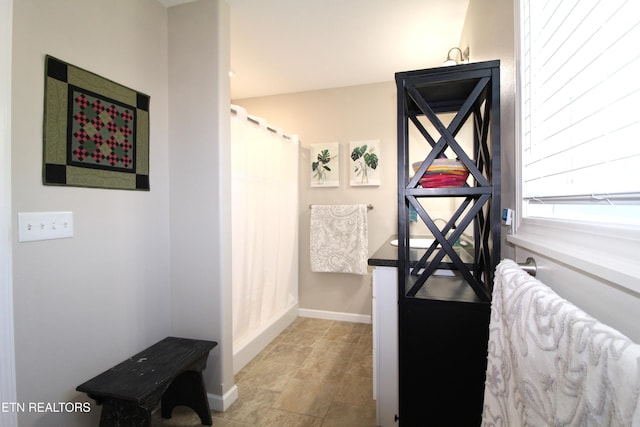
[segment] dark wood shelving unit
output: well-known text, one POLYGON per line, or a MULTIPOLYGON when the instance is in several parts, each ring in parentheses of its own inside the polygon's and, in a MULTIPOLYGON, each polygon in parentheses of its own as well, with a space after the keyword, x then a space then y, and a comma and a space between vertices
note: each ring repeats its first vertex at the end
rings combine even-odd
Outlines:
POLYGON ((398 109, 398 236, 399 354, 399 421, 401 426, 480 425, 486 363, 490 303, 494 271, 500 256, 500 140, 499 60, 478 63, 396 73, 398 109), (458 158, 470 172, 466 185, 453 188, 422 188, 419 180, 436 158, 458 158), (436 240, 416 262, 410 259, 409 232, 410 208, 416 210, 418 220, 425 224, 436 240), (412 126, 424 140, 428 153, 414 175, 410 177, 410 130, 412 126), (439 227, 429 208, 429 201, 435 198, 452 198, 456 207, 452 215, 439 227), (459 131, 472 126, 473 147, 458 141, 459 131), (440 118, 445 113, 453 113, 451 121, 446 125, 440 118), (456 245, 461 238, 467 240, 463 248, 456 245))

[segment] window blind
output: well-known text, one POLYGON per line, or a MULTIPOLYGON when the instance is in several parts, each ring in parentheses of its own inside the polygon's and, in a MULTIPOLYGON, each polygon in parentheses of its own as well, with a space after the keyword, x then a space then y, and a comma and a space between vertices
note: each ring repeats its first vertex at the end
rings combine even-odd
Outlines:
POLYGON ((636 0, 521 0, 521 79, 522 167, 522 192, 526 215, 531 213, 554 217, 554 212, 567 211, 567 207, 560 209, 557 205, 583 205, 579 210, 585 211, 584 205, 606 205, 595 209, 602 215, 611 215, 612 206, 628 206, 640 203, 640 63, 640 11, 636 0))

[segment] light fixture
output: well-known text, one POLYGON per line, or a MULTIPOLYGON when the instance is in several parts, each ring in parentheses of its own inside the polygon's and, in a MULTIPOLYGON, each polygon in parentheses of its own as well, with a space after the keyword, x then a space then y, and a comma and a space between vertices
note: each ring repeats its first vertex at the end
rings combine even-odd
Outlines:
POLYGON ((445 66, 457 65, 462 63, 465 64, 469 63, 469 50, 468 46, 463 52, 459 47, 454 47, 449 50, 447 57, 443 64, 445 66), (460 61, 457 60, 458 55, 455 52, 459 53, 460 61), (452 55, 453 52, 453 57, 452 55))

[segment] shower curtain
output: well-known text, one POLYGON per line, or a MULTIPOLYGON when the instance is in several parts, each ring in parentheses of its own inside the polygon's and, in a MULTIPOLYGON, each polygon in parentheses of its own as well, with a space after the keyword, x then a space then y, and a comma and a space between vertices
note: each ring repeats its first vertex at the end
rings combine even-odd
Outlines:
POLYGON ((298 137, 284 135, 261 119, 251 116, 241 107, 231 106, 232 183, 232 285, 233 341, 234 354, 249 344, 285 313, 298 304, 298 137))

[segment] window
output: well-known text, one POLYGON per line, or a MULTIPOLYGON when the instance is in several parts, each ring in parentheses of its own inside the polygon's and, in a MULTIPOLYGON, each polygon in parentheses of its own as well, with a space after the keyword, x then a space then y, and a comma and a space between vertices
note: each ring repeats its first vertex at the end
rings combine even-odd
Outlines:
POLYGON ((640 43, 640 17, 637 10, 637 0, 565 0, 557 1, 521 0, 520 9, 521 44, 520 48, 522 176, 523 217, 532 218, 537 217, 632 225, 640 225, 640 43))

